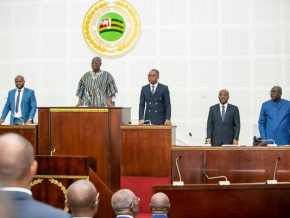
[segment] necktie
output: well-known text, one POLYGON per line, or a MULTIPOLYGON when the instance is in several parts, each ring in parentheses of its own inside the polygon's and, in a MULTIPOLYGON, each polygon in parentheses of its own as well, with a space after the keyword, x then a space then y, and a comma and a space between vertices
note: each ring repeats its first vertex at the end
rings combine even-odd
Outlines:
POLYGON ((19 104, 20 94, 21 90, 18 90, 17 100, 16 101, 16 105, 15 112, 17 113, 19 110, 19 104))
POLYGON ((153 95, 155 91, 155 89, 154 91, 155 86, 152 86, 152 91, 151 89, 152 95, 153 95))
POLYGON ((225 106, 222 106, 222 122, 224 122, 225 116, 225 106))

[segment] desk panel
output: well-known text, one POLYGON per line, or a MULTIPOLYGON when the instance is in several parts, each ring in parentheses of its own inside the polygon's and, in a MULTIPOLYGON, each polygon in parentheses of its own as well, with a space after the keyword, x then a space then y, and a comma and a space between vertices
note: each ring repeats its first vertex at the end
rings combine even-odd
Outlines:
POLYGON ((290 184, 277 184, 273 185, 257 184, 232 184, 228 186, 210 185, 211 184, 201 185, 174 186, 170 185, 156 186, 153 187, 154 193, 161 192, 165 193, 170 198, 170 209, 169 216, 170 218, 191 217, 191 218, 198 217, 198 218, 203 217, 289 217, 290 215, 289 204, 290 206, 290 200, 289 196, 290 192, 290 184))
POLYGON ((172 147, 172 180, 179 180, 177 170, 175 166, 175 158, 180 155, 183 157, 179 161, 179 166, 182 179, 185 184, 212 184, 225 179, 217 179, 209 180, 205 178, 204 173, 205 171, 209 177, 222 176, 226 176, 231 183, 260 183, 273 178, 277 158, 280 157, 280 161, 278 163, 276 178, 279 182, 290 182, 290 147, 172 147))

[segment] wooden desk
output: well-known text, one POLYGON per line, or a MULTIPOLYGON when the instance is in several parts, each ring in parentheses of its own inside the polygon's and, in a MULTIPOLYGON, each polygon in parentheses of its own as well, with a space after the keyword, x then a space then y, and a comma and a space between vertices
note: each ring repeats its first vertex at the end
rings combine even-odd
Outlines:
POLYGON ((56 147, 55 155, 81 155, 92 156, 97 162, 97 174, 112 191, 117 191, 120 187, 120 167, 121 133, 120 126, 123 125, 128 124, 131 118, 131 109, 118 107, 108 108, 69 107, 67 108, 38 108, 38 112, 39 132, 38 131, 39 154, 44 155, 49 155, 51 150, 52 150, 56 147))
POLYGON ((34 150, 34 152, 37 156, 38 152, 37 133, 37 125, 0 125, 0 135, 7 133, 16 133, 22 136, 28 140, 33 146, 34 150))
POLYGON ((156 186, 153 187, 154 193, 161 192, 165 193, 170 198, 170 208, 169 217, 172 218, 191 217, 189 218, 199 217, 250 217, 290 217, 290 212, 289 208, 290 202, 290 183, 285 184, 277 184, 273 185, 259 184, 232 184, 228 186, 209 185, 211 184, 203 185, 197 185, 175 186, 170 185, 156 186))
POLYGON ((200 184, 217 183, 220 179, 212 180, 206 179, 203 173, 206 172, 208 176, 212 177, 217 176, 226 176, 231 183, 256 183, 265 182, 266 180, 273 179, 273 176, 277 158, 280 157, 281 159, 278 164, 276 178, 280 182, 290 182, 290 147, 247 147, 172 147, 172 181, 178 181, 179 179, 175 163, 175 159, 180 155, 182 156, 178 163, 179 165, 181 176, 185 184, 200 184))

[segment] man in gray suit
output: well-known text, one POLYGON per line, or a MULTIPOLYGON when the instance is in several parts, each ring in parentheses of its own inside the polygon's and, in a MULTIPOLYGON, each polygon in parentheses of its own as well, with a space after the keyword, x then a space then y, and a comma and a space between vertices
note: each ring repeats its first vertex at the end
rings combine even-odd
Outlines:
POLYGON ((219 92, 219 96, 218 96, 220 103, 215 105, 211 106, 209 111, 207 123, 207 143, 213 146, 220 146, 226 144, 231 144, 238 145, 239 134, 240 130, 240 118, 239 111, 238 107, 234 105, 228 104, 229 94, 227 90, 224 89, 219 92))
POLYGON ((3 186, 1 189, 11 200, 12 205, 17 217, 18 218, 71 218, 70 214, 67 213, 62 210, 53 207, 35 200, 34 199, 31 192, 29 188, 30 183, 37 171, 37 163, 34 159, 33 148, 30 142, 21 136, 14 133, 9 133, 0 136, 0 180, 3 186))

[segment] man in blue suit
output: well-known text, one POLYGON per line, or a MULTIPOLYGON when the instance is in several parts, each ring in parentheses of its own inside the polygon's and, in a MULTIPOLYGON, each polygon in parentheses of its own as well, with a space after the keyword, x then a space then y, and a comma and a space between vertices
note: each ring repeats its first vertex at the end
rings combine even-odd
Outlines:
POLYGON ((220 146, 226 144, 231 144, 238 145, 238 142, 240 130, 240 118, 239 111, 238 107, 234 105, 228 104, 229 94, 227 90, 224 89, 219 92, 219 96, 218 96, 220 103, 215 105, 211 106, 209 111, 207 123, 207 142, 213 146, 220 146))
POLYGON ((150 207, 152 212, 152 218, 167 218, 168 216, 167 217, 170 207, 169 198, 164 193, 160 192, 159 192, 155 194, 154 194, 151 199, 150 207))
POLYGON ((118 218, 130 218, 135 217, 138 215, 139 211, 139 205, 140 199, 137 197, 135 195, 131 190, 127 189, 120 189, 120 190, 113 194, 112 198, 111 199, 111 204, 113 209, 115 213, 118 218))
POLYGON ((37 171, 37 163, 34 159, 33 148, 31 144, 26 139, 21 136, 14 133, 9 133, 0 136, 0 180, 3 186, 0 191, 4 191, 11 200, 17 218, 68 218, 72 216, 62 210, 53 207, 40 202, 33 199, 31 191, 29 189, 30 183, 37 171))
POLYGON ((3 123, 10 109, 11 113, 10 122, 10 124, 13 125, 21 123, 21 124, 28 123, 26 124, 31 124, 33 123, 33 119, 37 108, 35 95, 33 90, 26 88, 24 88, 25 81, 23 76, 19 75, 15 77, 15 84, 17 88, 10 91, 9 91, 7 100, 3 110, 2 115, 0 119, 0 125, 3 123))
POLYGON ((148 73, 148 78, 149 84, 142 87, 140 96, 139 111, 139 125, 143 125, 146 121, 154 125, 171 125, 171 109, 170 96, 168 86, 158 83, 159 75, 159 70, 153 69, 148 73))

